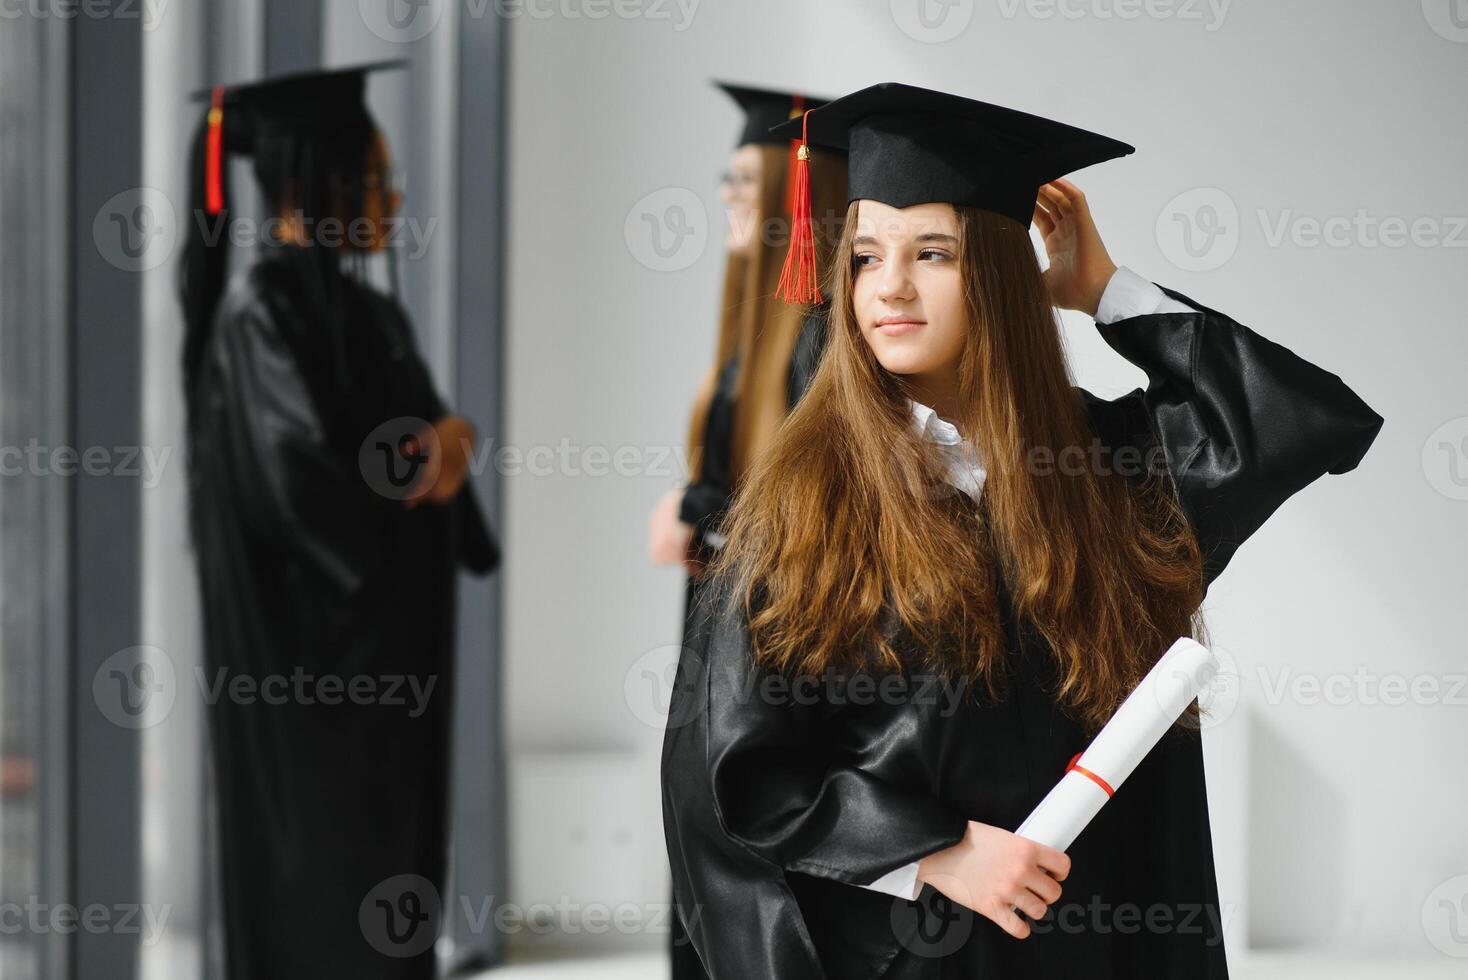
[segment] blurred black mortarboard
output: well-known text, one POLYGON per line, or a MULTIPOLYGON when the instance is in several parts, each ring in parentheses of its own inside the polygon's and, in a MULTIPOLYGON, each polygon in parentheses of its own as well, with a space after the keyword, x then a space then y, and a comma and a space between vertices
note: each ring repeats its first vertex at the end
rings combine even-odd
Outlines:
POLYGON ((249 156, 254 150, 262 125, 289 127, 330 126, 334 119, 363 105, 366 77, 369 73, 405 67, 409 62, 400 59, 333 69, 293 73, 250 83, 217 86, 194 93, 193 100, 210 102, 208 158, 208 213, 217 214, 222 206, 221 170, 225 153, 249 156))
POLYGON ((801 94, 739 85, 716 80, 715 84, 734 100, 745 113, 745 121, 736 145, 755 144, 786 144, 800 135, 774 137, 769 130, 775 126, 800 117, 803 112, 826 104, 826 100, 809 97, 801 94))
MULTIPOLYGON (((896 83, 881 83, 837 99, 774 128, 770 135, 848 151, 848 200, 869 199, 900 208, 935 202, 972 206, 1009 217, 1028 229, 1041 185, 1086 166, 1135 152, 1129 144, 1043 117, 942 92, 896 83)), ((805 266, 814 266, 813 256, 795 251, 814 248, 802 235, 798 220, 788 263, 792 289, 785 294, 792 301, 807 301, 819 295, 805 266)))

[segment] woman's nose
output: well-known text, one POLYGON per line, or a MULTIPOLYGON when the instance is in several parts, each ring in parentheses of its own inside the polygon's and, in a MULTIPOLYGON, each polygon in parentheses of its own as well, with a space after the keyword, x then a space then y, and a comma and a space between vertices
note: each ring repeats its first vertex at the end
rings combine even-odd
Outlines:
POLYGON ((878 283, 878 298, 884 301, 910 299, 913 294, 912 282, 906 264, 900 261, 889 261, 882 270, 881 278, 878 283))

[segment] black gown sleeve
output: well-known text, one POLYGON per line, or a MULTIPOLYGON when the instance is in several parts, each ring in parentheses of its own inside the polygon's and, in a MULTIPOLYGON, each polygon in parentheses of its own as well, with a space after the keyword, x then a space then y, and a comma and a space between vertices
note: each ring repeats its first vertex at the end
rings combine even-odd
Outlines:
POLYGON ((791 361, 788 382, 788 405, 792 410, 809 388, 812 379, 818 367, 827 342, 829 305, 811 307, 804 320, 791 361))
POLYGON ((1324 474, 1343 474, 1358 466, 1384 421, 1338 377, 1227 316, 1162 286, 1166 295, 1194 307, 1197 312, 1146 314, 1096 326, 1108 345, 1147 372, 1149 384, 1100 407, 1105 414, 1137 435, 1135 444, 1162 449, 1182 506, 1203 551, 1206 583, 1210 583, 1223 571, 1240 545, 1289 497, 1324 474))
POLYGON ((694 540, 701 545, 706 534, 717 531, 724 515, 732 503, 732 459, 734 416, 734 394, 739 372, 739 358, 737 354, 725 362, 716 381, 705 426, 704 441, 699 479, 686 486, 680 506, 679 519, 694 528, 694 540))
MULTIPOLYGON (((395 300, 365 289, 364 297, 400 346, 399 381, 406 389, 405 398, 416 407, 412 410, 426 421, 434 422, 450 412, 437 393, 427 366, 423 360, 405 313, 395 300)), ((456 557, 460 565, 476 575, 482 575, 498 569, 502 556, 499 542, 484 513, 471 478, 466 481, 450 505, 456 544, 456 557)))
POLYGON ((301 562, 343 597, 355 592, 385 558, 375 528, 395 503, 373 492, 355 466, 348 465, 332 444, 290 339, 291 325, 281 323, 281 307, 244 289, 228 295, 217 316, 201 383, 206 394, 201 429, 205 465, 213 469, 209 485, 230 488, 233 502, 257 540, 269 541, 282 554, 301 562))
POLYGON ((858 886, 961 841, 968 820, 933 797, 884 782, 843 759, 830 734, 843 723, 842 709, 819 695, 823 687, 780 680, 754 664, 745 613, 728 609, 728 580, 702 591, 681 660, 663 753, 665 827, 679 906, 703 911, 688 927, 713 978, 816 978, 824 976, 787 876, 797 873, 858 886))

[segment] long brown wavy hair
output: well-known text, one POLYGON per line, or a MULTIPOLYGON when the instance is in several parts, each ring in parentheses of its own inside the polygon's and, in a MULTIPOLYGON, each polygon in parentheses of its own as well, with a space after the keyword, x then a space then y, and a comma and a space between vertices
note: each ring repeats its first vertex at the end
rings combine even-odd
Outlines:
MULTIPOLYGON (((737 485, 749 462, 769 445, 788 410, 788 375, 791 358, 809 306, 786 304, 775 295, 788 245, 790 221, 786 211, 790 151, 782 146, 761 144, 762 175, 754 219, 758 230, 748 254, 730 254, 726 264, 715 360, 697 392, 690 422, 689 441, 691 467, 694 480, 700 472, 705 429, 712 396, 722 367, 734 353, 740 354, 740 371, 735 390, 734 442, 730 470, 737 485)), ((819 263, 828 268, 846 213, 846 168, 844 156, 813 147, 810 162, 813 222, 819 263)))
POLYGON ((857 202, 852 202, 832 267, 832 304, 828 347, 809 391, 749 473, 729 519, 729 543, 719 556, 714 573, 734 579, 731 599, 746 609, 757 660, 769 668, 815 675, 829 669, 904 669, 920 666, 980 681, 998 698, 1010 659, 997 592, 1001 575, 1008 587, 1017 624, 1045 641, 1058 666, 1055 701, 1090 734, 1099 729, 1176 637, 1204 638, 1202 557, 1165 466, 1037 466, 1047 449, 1057 461, 1064 446, 1114 451, 1097 443, 1080 389, 1074 386, 1046 285, 1027 228, 979 208, 957 207, 968 331, 959 373, 960 430, 973 444, 987 471, 979 505, 940 486, 932 452, 915 431, 904 380, 882 368, 860 331, 851 300, 857 202))

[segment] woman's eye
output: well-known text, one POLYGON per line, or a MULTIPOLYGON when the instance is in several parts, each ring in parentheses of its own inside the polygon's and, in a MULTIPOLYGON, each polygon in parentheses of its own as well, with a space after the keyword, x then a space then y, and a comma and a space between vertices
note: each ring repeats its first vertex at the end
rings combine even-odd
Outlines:
POLYGON ((920 252, 918 256, 920 260, 937 261, 945 261, 951 258, 949 254, 940 250, 934 249, 925 249, 920 252))
POLYGON ((878 259, 876 255, 869 253, 864 253, 854 256, 853 261, 854 266, 858 268, 872 264, 878 259))

